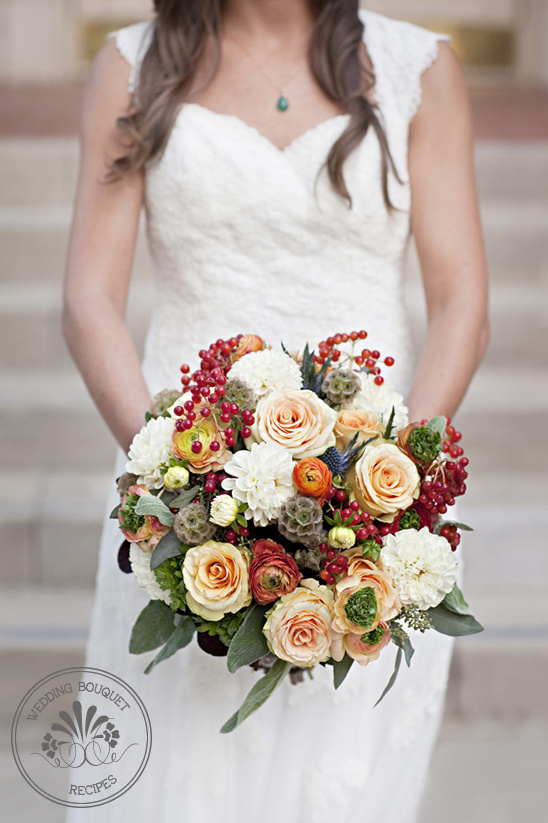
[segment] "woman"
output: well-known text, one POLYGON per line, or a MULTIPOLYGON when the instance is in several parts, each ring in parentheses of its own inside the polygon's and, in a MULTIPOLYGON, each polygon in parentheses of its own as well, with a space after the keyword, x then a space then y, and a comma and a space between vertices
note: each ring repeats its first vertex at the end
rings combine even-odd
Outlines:
MULTIPOLYGON (((67 342, 103 416, 125 453, 156 390, 177 384, 178 366, 216 338, 252 330, 294 349, 338 331, 366 328, 376 348, 397 358, 390 380, 407 395, 411 420, 455 412, 487 347, 486 270, 474 180, 470 116, 462 70, 450 47, 426 30, 369 12, 358 12, 355 0, 155 0, 156 22, 121 29, 101 51, 92 70, 83 113, 81 170, 67 270, 64 325, 67 342), (145 203, 158 294, 142 369, 123 320, 141 204, 145 203), (414 371, 401 292, 402 263, 410 229, 415 234, 428 308, 428 334, 418 366, 414 371)), ((148 598, 116 568, 117 529, 107 524, 101 555, 97 597, 88 651, 88 664, 110 670, 134 686, 150 711, 155 742, 145 777, 121 799, 88 813, 98 821, 130 820, 269 821, 280 818, 295 823, 329 820, 398 822, 415 820, 442 705, 452 641, 433 633, 418 637, 416 659, 380 706, 371 708, 388 678, 393 661, 389 654, 365 672, 354 667, 336 695, 323 669, 298 687, 284 682, 267 704, 230 736, 217 733, 255 680, 251 670, 229 675, 221 664, 192 645, 145 678, 143 661, 126 653, 130 627, 148 598)))

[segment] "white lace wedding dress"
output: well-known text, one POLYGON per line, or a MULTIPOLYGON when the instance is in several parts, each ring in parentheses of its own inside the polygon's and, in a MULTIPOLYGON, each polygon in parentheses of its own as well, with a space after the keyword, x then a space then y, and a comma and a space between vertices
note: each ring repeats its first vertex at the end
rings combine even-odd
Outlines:
MULTIPOLYGON (((412 357, 401 289, 403 259, 409 235, 411 194, 407 174, 408 126, 420 103, 420 77, 436 56, 439 36, 410 24, 363 11, 365 43, 376 73, 376 96, 394 159, 405 184, 390 179, 390 195, 400 210, 388 215, 382 198, 379 143, 372 129, 346 162, 344 172, 353 200, 352 211, 332 190, 324 172, 314 190, 317 171, 348 122, 348 114, 332 117, 298 137, 283 151, 237 117, 215 113, 195 103, 182 106, 162 160, 146 173, 146 216, 158 293, 143 364, 151 391, 178 386, 180 363, 196 361, 197 351, 219 337, 250 331, 294 350, 338 331, 367 328, 372 346, 397 359, 389 379, 405 393, 410 385, 412 357)), ((389 648, 365 670, 356 664, 337 693, 331 687, 332 668, 315 667, 313 679, 296 686, 284 681, 270 700, 231 735, 219 735, 219 727, 235 711, 258 676, 249 668, 230 676, 223 660, 204 654, 195 642, 145 676, 142 672, 152 655, 130 656, 127 650, 132 625, 148 598, 131 577, 118 571, 116 556, 121 537, 113 521, 105 526, 86 663, 122 676, 140 694, 152 718, 152 755, 143 777, 121 798, 98 808, 69 813, 69 821, 89 819, 98 823, 271 823, 282 820, 286 823, 410 823, 415 820, 442 708, 452 644, 450 639, 431 632, 414 638, 417 651, 410 670, 403 666, 396 686, 376 709, 372 708, 392 672, 395 648, 389 648)), ((149 24, 137 24, 114 33, 118 49, 130 65, 132 89, 150 30, 149 24)))

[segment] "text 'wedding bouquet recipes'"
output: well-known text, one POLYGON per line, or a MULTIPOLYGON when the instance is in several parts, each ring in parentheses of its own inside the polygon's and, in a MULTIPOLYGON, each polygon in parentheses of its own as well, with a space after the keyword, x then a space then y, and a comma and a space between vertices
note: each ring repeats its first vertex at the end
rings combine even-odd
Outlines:
MULTIPOLYGON (((333 666, 334 687, 338 689, 354 661, 363 666, 377 659, 391 640, 397 647, 394 673, 381 698, 394 683, 403 655, 409 665, 413 652, 408 630, 434 630, 454 636, 481 632, 456 583, 459 524, 442 518, 465 489, 467 460, 459 443, 461 436, 445 417, 409 424, 403 400, 381 377, 380 352, 363 348, 366 331, 331 336, 313 352, 294 355, 268 347, 258 335, 240 335, 200 351, 200 369, 181 366, 183 392, 167 390, 155 396, 145 427, 134 437, 125 474, 119 479, 120 505, 113 512, 126 539, 118 557, 122 570, 131 572, 152 599, 135 622, 129 652, 140 654, 161 647, 146 672, 188 644, 195 633, 203 651, 225 657, 230 672, 247 665, 265 672, 221 731, 231 731, 266 700, 287 673, 296 682, 317 664, 333 666)), ((385 356, 383 364, 391 367, 394 359, 385 356)))

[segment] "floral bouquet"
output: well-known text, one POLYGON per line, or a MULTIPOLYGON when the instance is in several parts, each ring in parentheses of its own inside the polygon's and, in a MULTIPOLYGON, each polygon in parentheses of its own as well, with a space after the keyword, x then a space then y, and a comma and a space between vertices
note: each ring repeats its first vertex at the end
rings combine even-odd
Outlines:
POLYGON ((395 361, 363 346, 367 332, 336 334, 319 344, 318 351, 295 354, 271 348, 256 334, 218 340, 200 354, 200 369, 181 366, 183 390, 163 390, 154 399, 145 424, 130 447, 126 472, 117 482, 122 501, 113 513, 125 538, 118 557, 121 569, 132 573, 152 599, 135 621, 129 651, 138 654, 160 648, 146 672, 188 644, 195 633, 203 651, 226 658, 230 673, 248 665, 265 672, 221 731, 231 731, 263 703, 287 674, 296 683, 316 665, 332 665, 335 689, 340 686, 354 661, 363 667, 376 660, 391 640, 397 647, 395 670, 380 700, 395 681, 403 656, 409 666, 414 650, 407 630, 434 630, 454 636, 481 631, 456 583, 458 530, 469 528, 442 517, 464 491, 468 462, 459 443, 461 436, 444 416, 409 424, 402 396, 385 383, 380 364, 390 367, 395 361))

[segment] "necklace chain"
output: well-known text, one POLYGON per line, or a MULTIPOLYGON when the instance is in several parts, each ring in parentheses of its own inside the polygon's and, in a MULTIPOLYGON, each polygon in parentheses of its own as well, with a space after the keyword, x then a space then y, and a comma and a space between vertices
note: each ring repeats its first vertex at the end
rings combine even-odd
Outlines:
POLYGON ((253 56, 250 52, 231 36, 226 36, 248 59, 271 85, 280 93, 276 103, 276 108, 282 112, 286 111, 289 107, 289 101, 286 94, 286 89, 302 68, 302 59, 291 73, 283 85, 278 83, 265 71, 261 65, 253 56))

